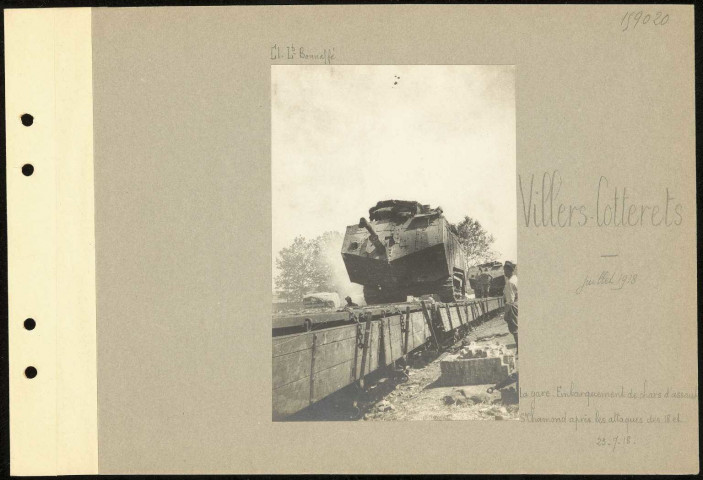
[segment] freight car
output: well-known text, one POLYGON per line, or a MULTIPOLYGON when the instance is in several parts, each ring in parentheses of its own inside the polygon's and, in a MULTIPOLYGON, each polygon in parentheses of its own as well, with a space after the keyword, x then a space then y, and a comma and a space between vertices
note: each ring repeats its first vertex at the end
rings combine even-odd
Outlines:
POLYGON ((503 297, 466 300, 444 304, 433 302, 409 302, 387 306, 358 307, 339 312, 329 312, 274 318, 272 345, 272 412, 274 420, 283 420, 350 385, 362 385, 368 375, 389 367, 412 352, 425 347, 441 351, 454 344, 455 339, 480 325, 501 311, 504 304, 503 297))

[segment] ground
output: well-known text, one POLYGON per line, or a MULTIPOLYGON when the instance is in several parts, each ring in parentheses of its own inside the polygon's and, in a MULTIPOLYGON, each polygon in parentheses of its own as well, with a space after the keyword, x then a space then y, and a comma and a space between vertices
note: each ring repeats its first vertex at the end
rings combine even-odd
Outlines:
MULTIPOLYGON (((428 363, 411 361, 407 370, 408 380, 395 386, 383 399, 375 403, 364 416, 365 420, 501 420, 518 419, 517 397, 512 390, 502 392, 498 390, 489 395, 486 390, 493 385, 478 385, 458 387, 446 387, 437 385, 440 374, 440 362, 451 350, 433 359, 428 363)), ((467 335, 466 341, 476 341, 479 345, 497 342, 505 344, 514 351, 514 338, 509 332, 501 314, 467 335)), ((380 388, 372 385, 369 389, 380 388)))
POLYGON ((375 379, 367 377, 365 388, 346 388, 288 420, 364 420, 368 421, 423 420, 517 420, 519 416, 515 384, 489 394, 486 390, 494 385, 479 385, 451 387, 441 386, 438 381, 441 375, 440 362, 445 356, 458 350, 464 344, 474 340, 479 345, 500 342, 515 352, 514 337, 509 333, 502 313, 478 327, 456 342, 453 347, 438 355, 436 351, 428 350, 416 352, 410 356, 406 365, 398 367, 395 374, 378 375, 375 379))

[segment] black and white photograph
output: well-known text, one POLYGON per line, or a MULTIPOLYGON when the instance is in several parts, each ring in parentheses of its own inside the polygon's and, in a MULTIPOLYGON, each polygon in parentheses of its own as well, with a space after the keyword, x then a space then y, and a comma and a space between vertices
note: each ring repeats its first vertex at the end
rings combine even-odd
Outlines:
POLYGON ((517 247, 515 66, 509 65, 275 65, 271 67, 272 231, 272 386, 272 413, 274 421, 518 420, 518 270, 517 247))

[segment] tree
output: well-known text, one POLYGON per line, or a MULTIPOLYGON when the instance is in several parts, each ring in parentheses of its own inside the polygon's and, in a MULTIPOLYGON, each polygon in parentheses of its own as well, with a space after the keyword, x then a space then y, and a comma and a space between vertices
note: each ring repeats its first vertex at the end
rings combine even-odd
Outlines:
POLYGON ((450 229, 458 238, 467 260, 468 265, 471 266, 494 260, 499 256, 499 252, 493 250, 492 245, 496 239, 483 228, 479 221, 466 215, 461 222, 455 225, 449 224, 450 229))
POLYGON ((305 294, 312 292, 328 290, 329 276, 329 269, 326 265, 319 239, 307 240, 299 235, 289 247, 283 248, 279 253, 275 263, 280 273, 275 277, 275 284, 279 294, 288 301, 301 301, 305 294))

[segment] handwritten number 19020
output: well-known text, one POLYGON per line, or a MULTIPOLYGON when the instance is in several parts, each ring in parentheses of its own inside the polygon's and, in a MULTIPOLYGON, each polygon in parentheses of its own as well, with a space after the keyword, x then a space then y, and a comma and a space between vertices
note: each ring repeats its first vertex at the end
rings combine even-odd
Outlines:
POLYGON ((638 24, 645 25, 650 23, 658 26, 665 25, 669 20, 669 15, 667 14, 662 15, 662 12, 657 12, 653 15, 642 11, 632 11, 626 13, 623 17, 620 25, 624 27, 623 32, 629 29, 632 22, 632 28, 635 29, 638 24))

